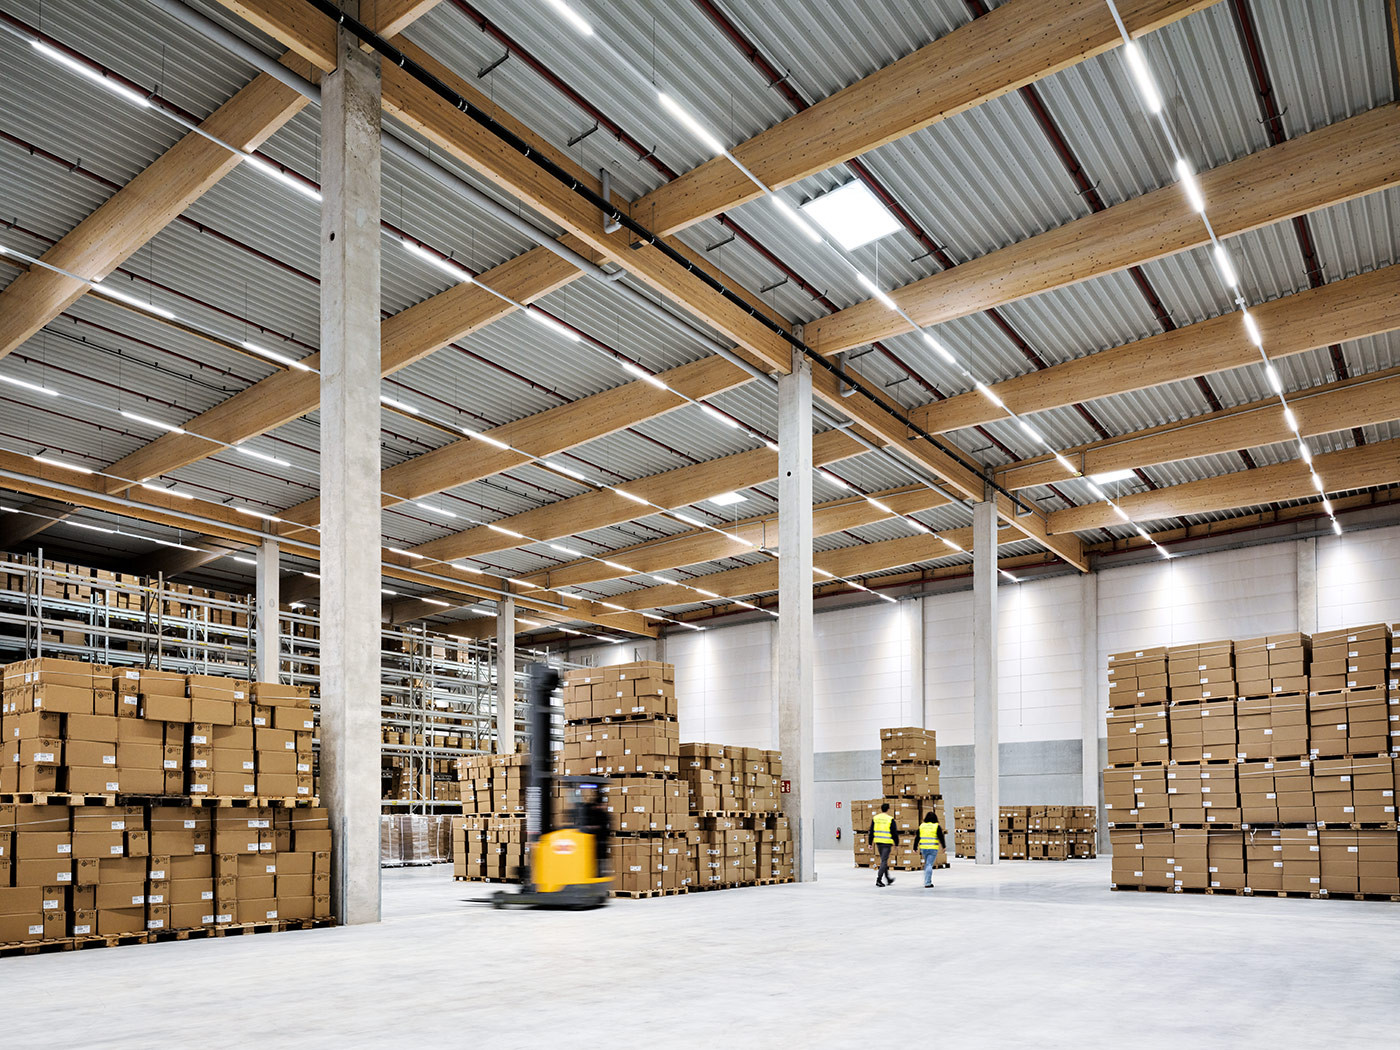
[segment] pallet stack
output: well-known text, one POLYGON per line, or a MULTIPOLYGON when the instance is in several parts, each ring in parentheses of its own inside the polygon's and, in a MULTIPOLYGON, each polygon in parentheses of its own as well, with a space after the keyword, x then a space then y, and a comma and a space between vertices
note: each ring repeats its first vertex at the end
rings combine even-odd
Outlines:
POLYGON ((465 879, 492 881, 518 881, 525 866, 525 780, 528 775, 529 756, 523 753, 507 755, 473 755, 458 760, 459 787, 464 816, 452 820, 452 853, 455 876, 465 879))
MULTIPOLYGON (((999 810, 999 860, 1050 860, 1093 859, 1097 854, 1096 812, 1094 807, 1064 806, 1001 806, 999 810)), ((955 811, 955 856, 976 857, 975 807, 958 807, 955 811)))
POLYGON ((330 833, 324 811, 314 808, 311 742, 315 718, 305 689, 53 659, 32 659, 4 667, 0 711, 0 942, 28 944, 92 938, 108 943, 192 930, 328 918, 330 833))
MULTIPOLYGON (((946 820, 940 790, 935 731, 916 727, 895 727, 880 729, 882 798, 851 801, 854 861, 858 868, 878 865, 878 852, 870 840, 869 831, 873 817, 888 802, 901 841, 890 853, 890 869, 906 871, 923 869, 923 861, 916 847, 917 828, 928 811, 935 812, 941 820, 946 820)), ((938 867, 948 867, 948 852, 939 855, 938 867)))
POLYGON ((1400 900, 1400 858, 1395 791, 1400 772, 1400 668, 1389 627, 1378 624, 1312 635, 1290 634, 1185 648, 1116 654, 1110 658, 1109 768, 1104 771, 1105 802, 1110 816, 1114 888, 1307 895, 1312 897, 1371 896, 1400 900), (1212 676, 1211 687, 1233 681, 1236 697, 1205 697, 1205 682, 1171 676, 1164 697, 1146 671, 1155 672, 1161 657, 1187 664, 1194 649, 1200 677, 1212 676))
MULTIPOLYGON (((680 742, 673 666, 654 661, 568 671, 563 688, 565 731, 557 768, 563 775, 608 777, 606 808, 611 816, 611 868, 616 896, 643 897, 791 880, 794 848, 786 818, 779 815, 780 752, 716 744, 680 742)), ((462 760, 462 800, 467 816, 454 823, 455 877, 520 882, 525 862, 523 779, 527 755, 479 756, 462 760)))
POLYGON ((975 858, 976 854, 975 845, 975 807, 955 807, 954 812, 954 856, 961 858, 975 858))

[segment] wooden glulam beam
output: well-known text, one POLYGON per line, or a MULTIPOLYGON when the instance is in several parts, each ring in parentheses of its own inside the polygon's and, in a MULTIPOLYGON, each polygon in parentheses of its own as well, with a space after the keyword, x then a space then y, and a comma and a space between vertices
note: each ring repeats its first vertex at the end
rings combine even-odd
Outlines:
MULTIPOLYGON (((1207 242, 1205 228, 1183 197, 1179 186, 1173 183, 889 292, 890 296, 920 325, 936 324, 1203 246, 1207 242)), ((1369 194, 1400 184, 1400 105, 1388 104, 1197 174, 1217 236, 1229 237, 1369 194)), ((902 318, 873 298, 806 324, 804 341, 817 352, 829 355, 910 330, 902 318)))
MULTIPOLYGON (((1317 497, 1307 464, 1294 460, 1125 496, 1115 502, 1136 522, 1149 522, 1172 517, 1215 512, 1272 503, 1317 497)), ((1400 439, 1314 456, 1315 469, 1332 493, 1400 482, 1400 439)), ((1053 512, 1049 517, 1049 528, 1055 533, 1078 532, 1122 524, 1121 520, 1106 503, 1097 503, 1053 512)))
MULTIPOLYGON (((1107 6, 1098 0, 1010 0, 731 149, 734 155, 772 189, 784 187, 1119 46, 1122 41, 1107 6)), ((671 234, 760 196, 758 188, 727 159, 719 156, 639 199, 635 209, 658 233, 671 234)), ((1217 0, 1134 0, 1118 6, 1132 36, 1148 33, 1210 6, 1217 0)), ((683 86, 676 94, 686 104, 683 86)))
MULTIPOLYGON (((940 540, 924 534, 816 553, 813 565, 834 575, 848 578, 950 556, 956 552, 940 540)), ((693 577, 688 583, 714 592, 722 597, 739 598, 776 591, 778 586, 778 561, 769 561, 760 564, 693 577)), ((698 603, 709 599, 686 586, 661 584, 615 596, 609 600, 630 610, 645 610, 698 603)), ((972 548, 972 529, 949 530, 944 535, 968 551, 972 548)), ((1011 530, 1003 530, 998 542, 1017 542, 1021 537, 1005 535, 1011 530)), ((821 584, 820 578, 814 578, 814 585, 821 584)))
MULTIPOLYGON (((785 372, 789 356, 788 344, 783 337, 700 280, 696 275, 649 244, 634 247, 633 236, 625 230, 604 234, 599 209, 484 127, 396 65, 385 63, 382 68, 382 102, 385 110, 433 144, 570 234, 586 254, 624 267, 638 279, 732 339, 762 367, 785 372)), ((335 66, 333 23, 307 5, 281 0, 218 0, 222 4, 326 72, 335 66)), ((401 36, 391 42, 431 74, 531 146, 532 151, 564 169, 581 184, 601 193, 600 179, 496 106, 486 94, 401 36)), ((618 207, 629 208, 629 202, 615 196, 618 207)), ((745 295, 752 303, 761 303, 759 295, 745 295)))
MULTIPOLYGON (((1247 337, 1238 312, 1233 312, 993 384, 991 391, 1022 415, 1236 368, 1260 365, 1260 353, 1247 337)), ((1400 328, 1400 266, 1393 265, 1251 307, 1272 358, 1291 356, 1335 343, 1362 338, 1400 328)), ((943 433, 1007 418, 1006 412, 975 391, 910 410, 912 420, 931 433, 943 433)))
MULTIPOLYGON (((224 450, 218 442, 235 444, 271 430, 318 409, 320 394, 318 374, 289 369, 272 374, 183 424, 192 434, 165 434, 113 464, 109 472, 118 476, 106 479, 109 491, 118 492, 130 487, 121 477, 136 481, 163 474, 224 450)), ((381 321, 381 376, 389 375, 515 311, 511 304, 473 284, 460 284, 381 321)), ((487 271, 482 280, 515 299, 527 303, 561 287, 581 275, 577 269, 540 247, 487 271)), ((319 368, 319 353, 303 359, 309 368, 319 368)))
MULTIPOLYGON (((987 498, 987 484, 982 476, 925 440, 910 440, 914 435, 883 408, 858 390, 847 397, 841 397, 838 378, 822 367, 812 369, 812 395, 878 436, 883 445, 895 454, 943 480, 947 487, 968 500, 981 501, 987 498)), ((1021 513, 1005 495, 994 493, 998 516, 1023 536, 1036 542, 1081 571, 1089 571, 1078 537, 1052 536, 1041 513, 1021 513)), ((848 366, 845 373, 865 390, 872 390, 877 386, 848 366)))
MULTIPOLYGON (((42 260, 90 281, 102 280, 241 162, 241 157, 191 131, 43 253, 42 260)), ((260 74, 200 124, 205 131, 241 149, 253 151, 300 111, 308 100, 267 74, 260 74)), ((35 265, 0 292, 0 357, 8 355, 89 291, 86 283, 35 265)))
MULTIPOLYGON (((1086 475, 1138 468, 1294 440, 1277 400, 1271 398, 1065 450, 1069 461, 1081 464, 1086 475)), ((1287 398, 1305 438, 1400 419, 1400 367, 1339 382, 1287 393, 1287 398)), ((1044 457, 997 469, 996 476, 1007 488, 1018 489, 1054 483, 1072 478, 1054 459, 1044 457)))
MULTIPOLYGON (((642 572, 657 572, 736 556, 753 551, 709 530, 699 529, 609 552, 608 559, 642 572)), ((822 536, 891 519, 891 515, 874 507, 861 496, 818 505, 813 508, 813 536, 822 536)), ((581 560, 564 564, 547 571, 524 575, 522 579, 542 586, 570 586, 630 576, 599 561, 581 560)), ((886 504, 897 514, 910 514, 946 505, 948 500, 921 486, 875 493, 874 497, 886 504)), ((754 546, 776 548, 777 514, 768 514, 747 519, 725 529, 754 546)))
MULTIPOLYGON (((546 457, 575 447, 680 407, 685 401, 676 390, 700 399, 739 385, 750 377, 745 371, 719 357, 707 357, 660 374, 670 389, 662 390, 640 379, 486 431, 491 437, 521 451, 498 449, 468 437, 391 467, 381 473, 381 487, 384 492, 383 505, 388 506, 438 493, 532 461, 532 456, 546 457)), ((280 514, 287 521, 309 526, 319 522, 319 499, 311 499, 280 514)))
MULTIPOLYGON (((236 544, 253 544, 266 534, 276 539, 287 534, 286 525, 271 525, 275 532, 250 531, 247 518, 222 505, 200 504, 196 515, 187 501, 143 490, 121 498, 106 492, 98 479, 37 463, 29 457, 0 450, 0 488, 37 497, 45 497, 138 520, 184 530, 192 530, 236 544)), ((658 629, 643 617, 620 614, 595 603, 561 596, 521 593, 504 582, 491 581, 498 591, 510 591, 522 609, 533 609, 542 614, 594 623, 611 629, 654 637, 658 629), (567 611, 549 608, 550 602, 567 606, 567 611)), ((400 555, 384 554, 381 575, 421 585, 426 584, 472 599, 494 600, 500 596, 484 589, 478 578, 447 566, 435 566, 430 570, 437 579, 427 579, 413 566, 413 559, 400 555)), ((287 554, 319 562, 321 549, 315 541, 298 537, 295 546, 288 546, 287 554)))
MULTIPOLYGON (((241 162, 241 158, 200 134, 189 132, 45 252, 42 260, 89 280, 102 280, 241 162)), ((309 100, 266 73, 258 75, 200 124, 204 132, 245 151, 253 151, 301 111, 309 100)), ((41 267, 33 267, 0 292, 0 357, 7 355, 74 303, 87 291, 87 284, 41 267)), ((365 11, 367 23, 386 33, 399 33, 441 0, 376 0, 376 9, 365 11)), ((287 55, 282 63, 305 74, 302 63, 287 55)))
MULTIPOLYGON (((661 507, 683 507, 725 492, 747 488, 776 478, 778 454, 764 447, 727 456, 628 482, 624 489, 661 507)), ((647 513, 639 504, 609 490, 597 490, 502 519, 495 524, 539 541, 549 541, 631 521, 647 513)), ((479 526, 419 545, 413 551, 427 558, 446 560, 476 556, 513 548, 516 544, 495 530, 479 526)), ((813 466, 828 464, 863 453, 865 448, 842 431, 831 431, 813 436, 813 466)))

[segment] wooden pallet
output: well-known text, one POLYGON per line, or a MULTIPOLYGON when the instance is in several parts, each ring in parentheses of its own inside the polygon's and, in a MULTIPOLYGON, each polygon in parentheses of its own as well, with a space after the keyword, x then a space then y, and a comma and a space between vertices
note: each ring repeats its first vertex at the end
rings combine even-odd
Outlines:
POLYGON ((565 724, 569 726, 584 726, 653 721, 658 722, 678 722, 676 715, 639 714, 617 715, 583 719, 570 719, 565 724))
POLYGON ((319 805, 319 799, 314 797, 252 796, 246 797, 197 795, 146 795, 119 793, 30 792, 0 794, 0 804, 84 806, 107 806, 153 804, 216 808, 253 808, 257 807, 280 808, 311 807, 319 805))
POLYGON ((613 898, 644 899, 666 896, 673 896, 688 892, 687 888, 652 890, 645 891, 611 890, 608 895, 613 898))

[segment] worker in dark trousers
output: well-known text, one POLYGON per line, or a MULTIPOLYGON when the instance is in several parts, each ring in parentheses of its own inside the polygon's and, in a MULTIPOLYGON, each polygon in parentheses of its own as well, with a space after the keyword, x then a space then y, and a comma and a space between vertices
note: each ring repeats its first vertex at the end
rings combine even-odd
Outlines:
POLYGON ((946 848, 946 836, 935 812, 927 812, 918 828, 916 845, 923 859, 924 881, 925 888, 932 888, 932 874, 939 851, 946 848))
POLYGON ((890 850, 898 843, 899 832, 894 823, 894 819, 889 813, 889 803, 882 803, 881 812, 873 816, 869 834, 872 843, 876 846, 879 857, 879 865, 876 882, 877 887, 892 885, 895 880, 888 872, 890 850))

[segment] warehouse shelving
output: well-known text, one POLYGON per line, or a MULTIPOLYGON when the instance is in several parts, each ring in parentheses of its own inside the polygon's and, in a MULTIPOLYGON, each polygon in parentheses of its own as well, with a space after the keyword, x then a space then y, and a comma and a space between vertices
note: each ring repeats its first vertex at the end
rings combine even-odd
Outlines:
MULTIPOLYGON (((0 663, 36 656, 68 657, 113 665, 254 678, 256 617, 251 597, 208 595, 170 584, 161 577, 136 579, 67 568, 44 561, 42 551, 30 556, 0 555, 0 663)), ((410 743, 381 745, 383 756, 407 759, 413 786, 411 798, 386 801, 386 812, 452 812, 460 803, 426 798, 420 787, 437 762, 495 750, 496 646, 494 640, 467 640, 433 632, 420 626, 384 626, 381 633, 381 719, 385 729, 406 734, 410 743)), ((307 612, 282 610, 279 620, 279 676, 282 683, 312 686, 314 704, 319 704, 319 618, 307 612)), ((551 658, 548 651, 516 649, 516 696, 523 696, 525 667, 529 661, 551 658)), ((524 732, 523 716, 517 716, 517 735, 524 732)))

